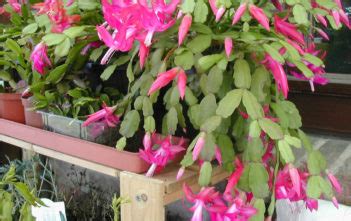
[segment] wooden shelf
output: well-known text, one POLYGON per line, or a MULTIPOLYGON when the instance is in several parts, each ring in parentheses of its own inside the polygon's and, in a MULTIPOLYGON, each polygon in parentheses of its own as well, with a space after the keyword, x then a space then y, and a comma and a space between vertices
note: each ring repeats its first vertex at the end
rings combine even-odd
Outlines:
MULTIPOLYGON (((103 163, 88 160, 73 154, 65 153, 56 148, 55 149, 39 145, 35 142, 30 142, 16 138, 9 134, 15 132, 8 128, 4 133, 6 126, 16 124, 17 127, 29 127, 24 125, 19 125, 15 123, 0 119, 0 141, 22 148, 24 150, 43 155, 52 158, 60 160, 108 175, 116 177, 120 177, 120 188, 121 196, 128 197, 132 203, 123 204, 121 209, 122 221, 165 221, 165 210, 164 206, 183 197, 183 193, 182 189, 183 183, 187 183, 194 191, 198 191, 201 187, 197 183, 199 171, 199 167, 195 166, 186 169, 185 173, 179 181, 175 180, 179 167, 176 165, 170 165, 161 173, 151 178, 145 177, 144 175, 138 174, 128 171, 121 170, 103 163)), ((219 167, 214 168, 211 184, 215 184, 227 178, 230 175, 219 167)), ((48 135, 52 132, 43 131, 48 135)), ((30 140, 35 140, 35 138, 30 140)))

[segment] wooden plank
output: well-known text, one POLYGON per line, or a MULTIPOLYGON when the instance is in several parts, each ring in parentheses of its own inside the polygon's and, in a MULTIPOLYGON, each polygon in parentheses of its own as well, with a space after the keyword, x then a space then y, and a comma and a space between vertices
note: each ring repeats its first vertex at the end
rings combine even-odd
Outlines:
POLYGON ((76 165, 92 170, 108 175, 115 177, 118 177, 120 171, 116 169, 108 167, 107 167, 103 165, 88 161, 75 157, 68 155, 49 149, 35 145, 33 145, 33 151, 40 154, 56 159, 60 160, 76 165))
POLYGON ((165 221, 165 211, 163 199, 164 199, 165 189, 164 182, 153 178, 149 178, 142 175, 139 175, 127 172, 121 172, 120 177, 120 184, 121 196, 129 198, 131 201, 130 203, 122 204, 121 209, 121 213, 122 221, 165 221))
POLYGON ((19 139, 13 138, 9 136, 1 135, 0 136, 0 141, 13 145, 19 147, 23 149, 30 150, 32 150, 32 144, 21 140, 19 139))

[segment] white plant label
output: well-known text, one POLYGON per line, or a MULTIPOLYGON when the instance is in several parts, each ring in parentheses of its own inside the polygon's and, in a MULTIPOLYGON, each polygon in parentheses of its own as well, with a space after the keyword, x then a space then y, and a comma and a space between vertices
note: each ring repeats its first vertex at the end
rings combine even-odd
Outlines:
POLYGON ((36 219, 36 221, 67 221, 66 216, 65 210, 65 206, 64 202, 54 202, 48 199, 43 198, 42 200, 46 206, 47 207, 43 206, 36 207, 32 206, 31 211, 32 209, 32 214, 36 219))

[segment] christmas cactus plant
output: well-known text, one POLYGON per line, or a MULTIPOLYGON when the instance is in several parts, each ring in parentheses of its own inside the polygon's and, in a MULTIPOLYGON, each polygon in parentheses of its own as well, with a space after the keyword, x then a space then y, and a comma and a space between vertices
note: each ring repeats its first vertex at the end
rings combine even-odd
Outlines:
MULTIPOLYGON (((47 0, 32 7, 38 13, 34 18, 44 15, 48 23, 42 23, 37 19, 24 29, 31 34, 35 33, 37 41, 31 57, 34 71, 45 76, 33 83, 30 90, 46 96, 36 95, 45 104, 48 94, 57 93, 55 89, 48 90, 48 85, 56 86, 60 94, 65 93, 71 88, 64 87, 76 79, 66 72, 79 71, 80 55, 90 51, 89 59, 106 66, 100 78, 107 81, 119 67, 124 67, 127 80, 126 92, 109 107, 104 105, 103 109, 90 116, 86 124, 103 120, 114 126, 121 120, 119 132, 121 136, 116 146, 122 150, 139 129, 145 131, 143 142, 144 148, 139 155, 150 164, 148 177, 159 171, 180 152, 184 152, 184 139, 174 144, 171 136, 185 136, 191 141, 181 162, 177 178, 180 179, 187 167, 197 163, 200 167, 199 184, 204 187, 196 194, 184 183, 184 190, 187 200, 195 205, 189 209, 194 212, 192 221, 201 220, 203 209, 209 213, 212 220, 271 220, 277 198, 293 201, 304 200, 309 210, 318 210, 318 198, 330 199, 338 206, 334 192, 341 192, 341 187, 335 177, 327 171, 326 161, 322 154, 314 148, 306 135, 301 129, 301 118, 295 105, 288 100, 288 76, 308 81, 314 91, 314 84, 326 84, 323 60, 325 54, 313 41, 315 35, 329 39, 323 28, 330 26, 337 30, 343 25, 350 27, 348 15, 344 11, 340 0, 243 0, 239 1, 221 0, 154 0, 150 1, 104 0, 100 2, 89 0, 90 4, 84 4, 80 1, 47 0), (225 191, 221 193, 210 187, 213 165, 222 167, 230 173, 225 191), (306 167, 301 169, 295 164, 294 148, 304 148, 308 155, 306 167), (166 137, 161 139, 155 133, 162 133, 166 137)), ((19 3, 9 0, 9 5, 15 10, 19 3)), ((76 92, 72 99, 80 99, 80 93, 76 92)))
MULTIPOLYGON (((323 27, 339 29, 343 23, 349 28, 349 20, 339 0, 267 1, 187 0, 157 1, 114 1, 102 0, 102 6, 105 22, 96 27, 99 37, 108 48, 100 62, 106 65, 115 52, 129 52, 131 58, 126 71, 129 82, 129 90, 125 98, 124 115, 120 131, 122 137, 116 145, 123 149, 127 139, 133 136, 142 120, 145 131, 143 156, 151 165, 150 171, 163 166, 168 157, 172 158, 172 148, 170 144, 152 146, 151 136, 156 131, 169 136, 182 134, 193 139, 187 149, 178 174, 179 179, 186 168, 194 164, 200 164, 199 184, 204 188, 196 194, 184 183, 184 191, 188 200, 195 204, 189 209, 195 213, 192 220, 202 220, 202 210, 207 210, 213 220, 263 220, 268 213, 268 220, 272 217, 276 199, 303 200, 311 211, 319 208, 317 198, 331 199, 338 207, 333 190, 340 192, 341 188, 334 176, 327 171, 326 161, 320 152, 314 149, 308 138, 301 129, 301 118, 294 104, 288 100, 288 75, 309 81, 314 91, 314 84, 327 84, 323 62, 324 52, 318 49, 312 40, 316 34, 328 39, 323 27), (213 166, 212 159, 217 159, 219 165, 231 173, 224 193, 217 192, 213 187, 209 187, 213 166), (304 148, 308 154, 307 168, 297 168, 293 148, 304 148), (270 204, 266 209, 264 200, 270 197, 270 204)), ((173 152, 179 151, 175 145, 173 152)))

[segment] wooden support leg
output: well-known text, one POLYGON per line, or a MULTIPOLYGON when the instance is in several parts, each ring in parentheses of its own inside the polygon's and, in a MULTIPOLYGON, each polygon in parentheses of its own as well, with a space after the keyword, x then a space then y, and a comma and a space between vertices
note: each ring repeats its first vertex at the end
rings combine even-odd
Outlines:
POLYGON ((158 180, 146 177, 144 175, 140 175, 127 172, 120 172, 120 188, 122 197, 128 197, 131 201, 130 203, 122 204, 121 209, 121 213, 122 221, 164 221, 165 219, 164 197, 165 193, 165 186, 163 181, 158 180))
POLYGON ((22 152, 22 160, 31 160, 36 154, 34 151, 30 150, 23 149, 22 152))

